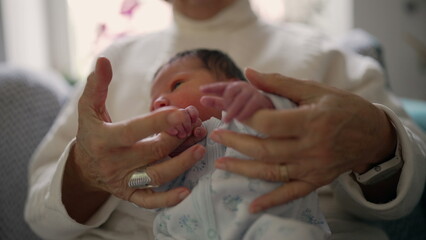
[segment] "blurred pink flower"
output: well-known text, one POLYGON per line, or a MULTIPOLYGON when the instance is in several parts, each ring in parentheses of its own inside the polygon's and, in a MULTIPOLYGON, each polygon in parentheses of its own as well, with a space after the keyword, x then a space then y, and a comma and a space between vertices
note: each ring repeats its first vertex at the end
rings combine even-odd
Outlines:
POLYGON ((121 14, 130 18, 131 18, 134 12, 137 8, 140 5, 139 0, 123 0, 121 7, 120 14, 121 14))

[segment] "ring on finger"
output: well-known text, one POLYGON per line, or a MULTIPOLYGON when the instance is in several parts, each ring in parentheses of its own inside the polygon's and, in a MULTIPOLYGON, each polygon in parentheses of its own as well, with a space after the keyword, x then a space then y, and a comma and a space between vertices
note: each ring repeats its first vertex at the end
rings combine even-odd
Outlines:
POLYGON ((158 187, 157 185, 153 185, 151 184, 152 180, 150 176, 147 174, 146 169, 147 168, 142 168, 142 169, 135 171, 132 175, 128 183, 129 188, 144 189, 158 187))
POLYGON ((279 172, 280 178, 282 182, 289 182, 290 179, 289 178, 288 169, 286 165, 279 165, 279 172))

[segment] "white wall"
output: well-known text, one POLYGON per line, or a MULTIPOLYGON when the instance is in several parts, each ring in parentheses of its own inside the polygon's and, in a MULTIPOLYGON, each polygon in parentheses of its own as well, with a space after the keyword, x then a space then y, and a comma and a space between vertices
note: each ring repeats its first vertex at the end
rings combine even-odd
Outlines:
POLYGON ((410 34, 420 40, 426 49, 426 3, 421 1, 413 1, 419 3, 420 9, 412 14, 408 14, 405 10, 404 5, 408 0, 353 0, 354 10, 354 26, 366 30, 376 36, 383 45, 384 50, 386 67, 389 75, 391 87, 399 96, 426 100, 426 62, 421 63, 419 52, 407 43, 407 34, 410 34))
POLYGON ((37 70, 45 70, 49 68, 49 51, 47 42, 46 13, 43 0, 2 0, 2 11, 6 60, 11 64, 37 70))

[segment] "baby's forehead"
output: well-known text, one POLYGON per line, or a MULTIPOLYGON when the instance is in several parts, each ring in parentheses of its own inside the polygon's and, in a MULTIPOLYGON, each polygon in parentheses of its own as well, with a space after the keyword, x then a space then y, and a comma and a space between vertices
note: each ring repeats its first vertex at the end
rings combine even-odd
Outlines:
POLYGON ((187 55, 179 58, 173 59, 164 66, 167 66, 171 67, 176 66, 184 68, 206 68, 205 64, 202 61, 198 56, 192 55, 187 55))
POLYGON ((164 75, 169 75, 181 72, 188 72, 197 70, 202 69, 208 70, 204 65, 203 63, 198 57, 194 56, 184 56, 184 57, 177 59, 175 59, 161 66, 157 72, 157 73, 154 78, 154 82, 160 78, 164 77, 164 75))
POLYGON ((171 61, 163 65, 159 68, 157 72, 154 76, 153 80, 151 83, 151 87, 153 87, 160 82, 163 83, 170 80, 177 74, 186 74, 194 71, 203 70, 208 70, 203 63, 198 57, 194 56, 184 56, 184 57, 171 61))

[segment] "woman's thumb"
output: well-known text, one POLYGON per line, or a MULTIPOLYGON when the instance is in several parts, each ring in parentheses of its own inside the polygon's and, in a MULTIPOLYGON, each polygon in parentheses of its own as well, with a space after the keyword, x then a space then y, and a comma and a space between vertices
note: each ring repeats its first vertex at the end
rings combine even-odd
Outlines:
POLYGON ((271 73, 269 74, 265 73, 261 73, 251 68, 246 68, 245 73, 246 77, 251 84, 257 88, 263 91, 284 97, 289 99, 296 103, 301 101, 308 96, 305 95, 310 93, 308 92, 315 89, 309 86, 309 83, 307 81, 299 80, 291 78, 275 73, 271 73))

